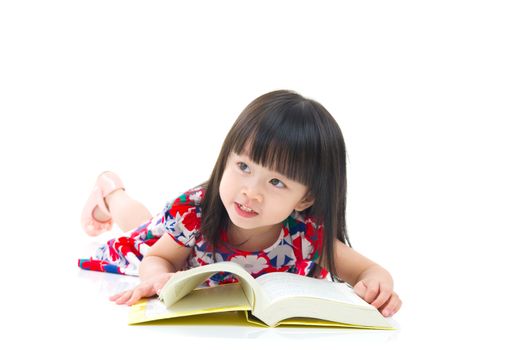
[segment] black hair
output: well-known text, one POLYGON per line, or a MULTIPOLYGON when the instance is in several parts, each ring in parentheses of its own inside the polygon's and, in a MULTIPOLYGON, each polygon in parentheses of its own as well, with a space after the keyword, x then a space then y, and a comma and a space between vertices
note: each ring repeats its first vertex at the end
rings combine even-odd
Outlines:
POLYGON ((306 186, 310 195, 316 201, 301 213, 310 218, 318 225, 323 225, 323 235, 322 250, 317 264, 326 268, 334 279, 336 272, 334 258, 334 240, 337 239, 350 246, 346 225, 346 195, 347 189, 346 166, 346 151, 344 139, 338 124, 329 112, 319 103, 289 90, 277 90, 265 94, 255 99, 244 109, 227 134, 214 168, 208 181, 203 184, 206 189, 202 204, 201 232, 213 248, 213 258, 219 243, 221 230, 226 230, 230 219, 219 195, 219 187, 229 155, 233 152, 240 154, 247 148, 251 160, 260 165, 266 167, 306 186))

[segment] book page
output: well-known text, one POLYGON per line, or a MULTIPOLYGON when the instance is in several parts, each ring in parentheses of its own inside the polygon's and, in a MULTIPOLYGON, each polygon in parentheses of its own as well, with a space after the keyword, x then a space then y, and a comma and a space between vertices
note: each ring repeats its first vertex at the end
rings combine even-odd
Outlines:
POLYGON ((233 262, 220 262, 218 263, 201 266, 178 272, 170 279, 162 289, 160 293, 159 298, 164 302, 166 306, 171 306, 187 295, 198 286, 217 272, 228 272, 233 273, 237 277, 250 304, 254 305, 256 295, 261 291, 252 289, 254 287, 258 288, 258 284, 256 284, 254 278, 241 266, 233 262))
POLYGON ((270 273, 258 277, 256 280, 260 285, 266 295, 270 298, 272 303, 280 299, 291 297, 304 297, 325 299, 372 308, 369 304, 362 299, 345 283, 338 283, 322 279, 317 279, 284 272, 270 273))
POLYGON ((251 310, 251 306, 244 293, 242 287, 238 282, 229 284, 212 287, 197 289, 192 291, 172 306, 168 307, 161 301, 156 298, 145 299, 132 306, 129 317, 129 324, 133 324, 168 318, 182 317, 220 312, 237 311, 244 311, 251 310))
POLYGON ((145 310, 145 316, 149 318, 154 318, 162 314, 170 313, 172 317, 185 315, 202 314, 208 312, 216 312, 230 310, 250 310, 251 307, 244 293, 240 284, 236 283, 221 285, 213 287, 198 289, 193 291, 171 306, 167 307, 160 301, 153 298, 145 310))

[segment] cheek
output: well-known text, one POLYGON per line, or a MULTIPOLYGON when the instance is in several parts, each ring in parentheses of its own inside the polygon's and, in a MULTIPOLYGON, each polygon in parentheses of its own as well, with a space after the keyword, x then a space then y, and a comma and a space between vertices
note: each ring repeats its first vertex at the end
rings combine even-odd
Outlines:
POLYGON ((230 175, 226 171, 222 177, 219 187, 219 192, 221 199, 224 203, 224 205, 227 200, 229 200, 232 195, 233 186, 232 182, 232 176, 228 176, 230 175))
POLYGON ((225 192, 226 184, 225 177, 223 176, 220 182, 219 187, 219 194, 222 201, 225 205, 225 198, 226 194, 225 192))
POLYGON ((283 199, 282 200, 278 200, 270 201, 268 206, 267 204, 267 210, 270 216, 272 216, 275 220, 280 221, 281 221, 287 218, 293 211, 293 204, 288 202, 283 199))

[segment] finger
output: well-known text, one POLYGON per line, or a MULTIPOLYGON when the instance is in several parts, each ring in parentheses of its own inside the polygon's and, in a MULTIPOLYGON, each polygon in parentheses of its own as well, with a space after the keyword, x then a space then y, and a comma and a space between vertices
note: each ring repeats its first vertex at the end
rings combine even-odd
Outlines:
POLYGON ((389 300, 380 310, 385 317, 389 317, 393 315, 400 309, 401 305, 401 301, 396 293, 392 293, 392 294, 389 300))
POLYGON ((132 291, 128 291, 124 293, 123 294, 123 295, 115 300, 115 303, 119 305, 123 304, 128 301, 128 300, 132 294, 132 291))
POLYGON ((367 289, 363 298, 365 301, 369 303, 373 302, 378 295, 379 293, 379 283, 374 281, 375 282, 367 282, 369 281, 365 282, 367 289))
POLYGON ((139 299, 138 296, 141 293, 137 290, 135 290, 128 300, 126 302, 127 305, 130 306, 134 304, 136 299, 139 299))
POLYGON ((380 291, 376 298, 371 303, 371 305, 378 309, 388 301, 392 294, 392 289, 388 287, 381 285, 380 287, 380 291))
POLYGON ((120 297, 127 292, 129 291, 127 290, 120 292, 113 295, 108 298, 112 301, 114 301, 120 297))
POLYGON ((116 303, 120 305, 125 303, 129 299, 132 294, 133 290, 127 290, 129 291, 125 291, 120 297, 115 300, 116 303))
POLYGON ((124 292, 120 292, 120 293, 115 294, 109 297, 109 300, 112 301, 113 301, 120 297, 124 292))
POLYGON ((143 297, 147 297, 153 295, 152 288, 136 288, 133 293, 129 300, 127 301, 127 305, 130 306, 134 304, 143 297))
POLYGON ((132 295, 128 301, 125 303, 129 306, 131 306, 133 305, 139 300, 143 297, 143 293, 141 291, 137 290, 132 294, 132 295))

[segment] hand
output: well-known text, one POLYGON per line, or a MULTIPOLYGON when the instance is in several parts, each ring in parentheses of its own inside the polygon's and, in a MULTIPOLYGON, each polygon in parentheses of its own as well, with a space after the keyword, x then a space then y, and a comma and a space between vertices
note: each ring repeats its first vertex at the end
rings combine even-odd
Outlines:
POLYGON ((374 279, 366 279, 358 282, 354 287, 354 291, 367 302, 378 309, 385 317, 389 317, 395 314, 400 308, 402 303, 398 295, 393 290, 391 286, 380 282, 374 279))
POLYGON ((158 294, 160 290, 175 273, 164 273, 152 277, 143 281, 133 289, 122 292, 114 295, 110 297, 110 301, 114 301, 120 305, 126 303, 129 307, 135 303, 142 298, 146 297, 150 297, 158 294))

